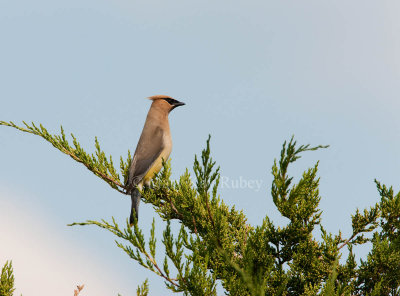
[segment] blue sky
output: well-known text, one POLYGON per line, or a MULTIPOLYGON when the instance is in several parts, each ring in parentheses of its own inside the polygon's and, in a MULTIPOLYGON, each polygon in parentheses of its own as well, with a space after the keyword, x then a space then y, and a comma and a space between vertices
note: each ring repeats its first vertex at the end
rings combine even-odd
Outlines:
MULTIPOLYGON (((170 117, 174 146, 171 157, 174 179, 192 166, 194 155, 203 149, 208 133, 212 135, 212 152, 226 180, 255 180, 261 184, 260 189, 221 187, 220 194, 227 203, 243 210, 251 224, 258 225, 266 214, 281 225, 285 223, 274 208, 270 195, 271 167, 284 141, 294 134, 299 143, 330 144, 329 149, 306 154, 290 171, 296 176, 320 159, 322 221, 329 231, 350 233, 350 216, 356 209, 370 206, 379 200, 373 178, 398 189, 400 158, 399 121, 400 36, 399 3, 392 1, 145 1, 16 1, 0 0, 0 101, 0 120, 19 122, 23 120, 44 124, 51 132, 58 133, 61 123, 67 132, 73 132, 88 151, 93 151, 94 136, 98 137, 103 149, 116 159, 135 148, 150 102, 144 98, 156 94, 167 94, 185 102, 186 106, 174 110, 170 117)), ((77 221, 115 217, 121 222, 129 215, 130 200, 114 191, 84 168, 56 150, 39 138, 0 126, 0 229, 4 243, 0 243, 0 263, 8 259, 14 259, 17 293, 37 295, 71 295, 75 285, 85 283, 85 295, 132 295, 140 282, 149 277, 152 295, 165 295, 162 281, 129 260, 114 244, 112 236, 96 228, 69 228, 66 224, 77 221)), ((140 224, 146 231, 156 215, 149 205, 141 204, 140 224)), ((161 221, 156 219, 159 235, 164 227, 161 221)))

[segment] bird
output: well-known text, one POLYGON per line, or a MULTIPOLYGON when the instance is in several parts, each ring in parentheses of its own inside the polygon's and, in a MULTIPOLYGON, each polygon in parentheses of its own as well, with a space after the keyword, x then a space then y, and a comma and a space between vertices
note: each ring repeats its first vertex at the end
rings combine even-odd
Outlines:
POLYGON ((131 195, 132 206, 129 221, 131 228, 138 219, 138 212, 141 195, 140 192, 144 186, 149 187, 152 179, 156 173, 160 171, 162 167, 162 162, 168 159, 172 150, 172 141, 168 118, 169 113, 177 107, 185 105, 185 103, 179 101, 169 96, 163 95, 156 95, 148 97, 152 102, 140 137, 133 157, 129 168, 127 184, 128 191, 131 195))

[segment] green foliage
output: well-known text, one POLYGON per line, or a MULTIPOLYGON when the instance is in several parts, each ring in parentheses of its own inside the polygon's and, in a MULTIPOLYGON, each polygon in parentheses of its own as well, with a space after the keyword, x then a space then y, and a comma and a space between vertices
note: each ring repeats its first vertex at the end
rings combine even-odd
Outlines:
POLYGON ((383 231, 375 232, 370 240, 372 243, 372 249, 368 256, 366 261, 361 260, 361 265, 359 269, 359 275, 357 279, 357 290, 365 292, 371 295, 400 295, 400 239, 399 235, 400 227, 400 193, 394 194, 392 187, 388 188, 375 180, 381 199, 380 205, 375 206, 378 208, 380 219, 376 221, 383 231))
MULTIPOLYGON (((369 209, 357 210, 352 217, 352 234, 345 239, 340 232, 336 234, 328 233, 321 222, 318 162, 305 171, 297 182, 289 174, 289 167, 305 152, 328 147, 321 146, 298 145, 293 139, 283 144, 279 159, 274 162, 272 169, 271 197, 280 214, 289 220, 285 225, 278 226, 266 215, 257 227, 250 225, 242 211, 224 203, 218 194, 219 168, 211 158, 210 137, 200 157, 195 157, 193 169, 195 182, 192 182, 191 173, 187 169, 176 182, 171 179, 170 162, 164 163, 164 169, 153 179, 153 187, 142 190, 142 200, 153 205, 155 212, 166 222, 162 238, 157 240, 155 236, 155 224, 154 220, 147 241, 137 223, 130 229, 128 221, 123 229, 114 221, 88 221, 70 225, 94 225, 112 233, 117 237, 116 245, 140 265, 162 278, 167 289, 187 295, 217 295, 216 284, 220 283, 227 295, 280 295, 284 296, 343 295, 374 295, 389 296, 400 295, 400 194, 376 181, 380 200, 369 209), (354 248, 369 243, 371 250, 366 258, 356 262, 354 248), (174 231, 170 224, 174 219, 180 226, 179 231, 174 231), (157 253, 157 246, 161 243, 164 249, 161 254, 157 253), (347 255, 342 252, 345 246, 348 250, 347 255)), ((66 144, 64 132, 59 136, 50 136, 42 126, 38 129, 35 125, 20 128, 12 123, 0 123, 41 136, 60 150, 83 164, 117 190, 125 194, 126 189, 122 184, 110 158, 106 158, 96 139, 96 154, 91 156, 85 153, 74 137, 74 148, 66 144)), ((127 162, 121 161, 121 175, 125 177, 130 160, 129 154, 127 162)), ((148 295, 147 280, 138 290, 138 295, 148 295)))
POLYGON ((24 132, 30 133, 41 137, 50 143, 56 148, 62 152, 68 155, 76 161, 84 165, 97 176, 99 177, 107 183, 114 189, 122 193, 126 193, 126 188, 124 184, 126 184, 131 158, 130 152, 128 149, 128 156, 126 161, 120 156, 120 166, 121 174, 123 177, 123 182, 121 182, 120 177, 116 170, 111 155, 109 159, 101 149, 96 136, 95 141, 95 154, 88 154, 80 145, 75 136, 71 134, 73 144, 71 146, 66 137, 63 127, 61 125, 61 135, 52 135, 40 124, 38 128, 33 122, 30 126, 26 122, 22 122, 26 127, 21 127, 11 122, 0 121, 0 125, 9 126, 24 132))
POLYGON ((149 290, 148 281, 146 278, 145 282, 141 283, 143 284, 137 288, 137 296, 148 296, 149 290))
POLYGON ((7 261, 3 267, 1 272, 0 281, 0 296, 12 296, 14 291, 15 291, 14 284, 14 277, 13 273, 12 262, 11 261, 7 261))

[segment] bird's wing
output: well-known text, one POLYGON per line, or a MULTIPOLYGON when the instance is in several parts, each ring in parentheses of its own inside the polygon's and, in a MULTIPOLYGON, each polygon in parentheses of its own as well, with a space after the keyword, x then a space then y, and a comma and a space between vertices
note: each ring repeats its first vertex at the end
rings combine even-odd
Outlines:
POLYGON ((146 131, 146 133, 142 133, 133 158, 129 171, 128 185, 132 190, 132 187, 140 183, 140 182, 157 159, 160 155, 164 148, 163 138, 164 132, 160 127, 156 127, 151 131, 146 131))

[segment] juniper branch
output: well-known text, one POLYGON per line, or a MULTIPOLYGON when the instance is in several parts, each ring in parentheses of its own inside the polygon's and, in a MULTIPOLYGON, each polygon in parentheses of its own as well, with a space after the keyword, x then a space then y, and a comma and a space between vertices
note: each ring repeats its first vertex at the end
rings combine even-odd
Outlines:
POLYGON ((15 291, 14 282, 14 277, 13 272, 12 261, 6 261, 5 265, 2 268, 0 276, 0 295, 3 296, 12 296, 14 291, 15 291))
MULTIPOLYGON (((40 124, 38 128, 33 122, 30 127, 24 120, 23 122, 25 128, 21 127, 10 121, 11 122, 0 121, 0 125, 12 127, 18 130, 28 133, 40 136, 41 137, 50 143, 61 152, 69 156, 79 163, 81 163, 97 176, 104 180, 114 189, 123 194, 127 194, 127 187, 121 182, 119 174, 116 171, 113 164, 112 157, 107 158, 105 154, 101 149, 97 137, 95 139, 95 154, 87 154, 80 145, 75 136, 71 134, 73 141, 73 147, 69 144, 62 126, 61 127, 61 135, 52 135, 40 124)), ((121 156, 121 172, 125 180, 129 166, 131 157, 128 151, 128 158, 126 162, 124 162, 121 156)))
POLYGON ((168 282, 179 289, 181 287, 176 283, 177 279, 170 278, 160 267, 155 258, 155 246, 154 229, 155 225, 153 220, 151 232, 150 247, 150 253, 146 251, 144 237, 136 222, 134 226, 133 232, 130 226, 129 221, 127 221, 127 227, 123 230, 120 229, 114 218, 112 218, 112 223, 108 223, 106 220, 101 220, 101 222, 89 220, 85 222, 79 223, 72 223, 67 226, 74 226, 78 225, 82 226, 91 225, 95 225, 101 228, 105 229, 109 231, 118 237, 128 242, 136 248, 136 254, 130 246, 126 246, 117 241, 116 242, 117 246, 127 253, 131 258, 135 260, 141 265, 159 276, 163 278, 168 282), (144 262, 140 254, 145 255, 147 262, 144 262))

